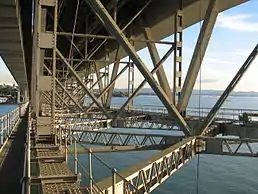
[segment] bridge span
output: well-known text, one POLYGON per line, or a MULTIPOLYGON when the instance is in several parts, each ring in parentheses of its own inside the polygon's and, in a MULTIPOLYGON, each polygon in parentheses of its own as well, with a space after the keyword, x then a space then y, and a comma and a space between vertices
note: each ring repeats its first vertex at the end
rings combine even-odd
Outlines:
POLYGON ((208 154, 251 157, 257 157, 258 124, 255 118, 258 114, 258 110, 221 108, 223 104, 254 60, 258 52, 258 43, 254 48, 230 83, 212 108, 194 107, 187 106, 219 13, 248 2, 248 0, 129 0, 18 0, 0 0, 0 54, 16 81, 24 99, 18 108, 0 117, 0 183, 12 183, 14 187, 0 187, 0 192, 31 194, 30 193, 56 194, 65 193, 88 193, 117 194, 150 193, 193 158, 200 154, 208 154), (116 164, 109 166, 97 153, 136 151, 145 151, 156 150, 155 154, 149 158, 121 171, 117 171, 116 164), (184 81, 182 75, 183 45, 183 34, 185 29, 201 21, 202 23, 189 67, 184 81), (149 106, 135 105, 133 101, 147 83, 161 102, 162 106, 149 106), (125 101, 119 105, 112 102, 115 85, 121 77, 127 79, 128 86, 125 101), (96 182, 93 171, 94 159, 110 170, 110 177, 96 182), (147 47, 154 69, 149 69, 137 51, 147 47), (172 56, 173 84, 169 85, 168 74, 162 64, 172 56), (145 79, 136 87, 135 77, 136 68, 145 79), (157 45, 168 45, 165 55, 160 56, 157 45), (13 161, 17 161, 19 172, 11 171, 13 161), (81 161, 80 154, 88 159, 87 165, 81 161), (163 39, 170 36, 172 40, 163 39), (87 183, 83 182, 87 176, 87 183))

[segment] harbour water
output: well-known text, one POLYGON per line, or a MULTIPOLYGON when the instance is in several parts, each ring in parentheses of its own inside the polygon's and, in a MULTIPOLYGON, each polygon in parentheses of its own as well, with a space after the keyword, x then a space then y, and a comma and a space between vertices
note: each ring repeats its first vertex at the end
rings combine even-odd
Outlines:
MULTIPOLYGON (((177 172, 154 191, 153 194, 169 194, 173 193, 180 194, 209 194, 246 194, 244 193, 258 194, 258 183, 257 179, 258 175, 258 170, 257 166, 258 160, 255 158, 206 155, 197 156, 185 165, 177 172), (197 168, 199 172, 199 176, 197 176, 197 168)), ((107 163, 110 167, 115 168, 119 171, 127 168, 140 161, 147 159, 147 158, 159 151, 139 151, 135 152, 111 153, 107 154, 103 153, 96 155, 107 163)), ((223 107, 228 108, 251 109, 258 109, 258 95, 249 95, 245 96, 232 96, 228 98, 223 107)), ((190 100, 189 106, 194 107, 206 107, 212 107, 218 98, 218 96, 206 95, 199 98, 199 96, 195 95, 190 100)), ((93 176, 96 181, 99 181, 107 177, 111 176, 111 171, 93 157, 93 176)), ((157 106, 161 104, 156 96, 138 96, 133 103, 136 105, 153 105, 157 106)), ((79 171, 83 172, 87 167, 88 158, 86 154, 79 155, 79 171)), ((112 102, 114 104, 121 104, 126 98, 114 98, 112 102)), ((88 179, 84 174, 82 177, 82 183, 84 186, 88 185, 88 179)), ((6 112, 8 106, 4 105, 0 105, 0 112, 6 112)), ((72 157, 69 158, 71 168, 73 168, 72 161, 72 157)), ((9 107, 10 110, 15 107, 9 107)), ((146 129, 145 132, 149 132, 146 129)))
MULTIPOLYGON (((257 179, 258 175, 258 170, 257 166, 258 160, 255 158, 208 155, 198 155, 151 193, 158 194, 209 194, 258 194, 258 183, 257 179), (199 173, 197 177, 197 168, 199 173)), ((137 151, 137 152, 98 154, 97 155, 107 163, 111 167, 116 168, 119 172, 129 167, 138 162, 149 158, 149 157, 159 151, 137 151)), ((246 109, 258 109, 258 94, 250 93, 243 93, 239 95, 230 96, 223 105, 223 108, 246 109)), ((199 95, 193 95, 190 100, 189 107, 202 107, 211 108, 220 96, 212 94, 214 95, 202 95, 199 99, 199 95)), ((93 174, 94 178, 97 182, 107 177, 111 176, 111 171, 93 157, 93 174)), ((138 96, 134 101, 134 105, 139 106, 149 105, 152 106, 163 106, 156 96, 148 95, 150 96, 138 96)), ((87 155, 79 155, 79 162, 86 168, 88 160, 87 155)), ((127 99, 125 98, 118 97, 113 99, 112 104, 116 105, 121 104, 127 99)), ((88 178, 83 175, 82 180, 83 185, 88 185, 88 178)), ((155 130, 143 130, 146 132, 158 132, 155 130)), ((170 134, 174 132, 166 132, 170 134)))

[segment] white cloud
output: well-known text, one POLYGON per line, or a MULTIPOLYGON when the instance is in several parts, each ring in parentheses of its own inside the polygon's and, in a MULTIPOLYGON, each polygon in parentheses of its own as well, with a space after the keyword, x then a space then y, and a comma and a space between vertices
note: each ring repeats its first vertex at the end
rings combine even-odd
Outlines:
POLYGON ((220 27, 238 31, 239 31, 258 32, 258 22, 252 21, 251 20, 252 18, 256 18, 255 15, 247 14, 229 15, 227 15, 223 13, 221 13, 218 18, 217 23, 218 27, 220 27))
POLYGON ((211 57, 206 57, 208 58, 204 58, 204 63, 207 63, 209 66, 209 64, 222 65, 227 65, 232 64, 232 61, 225 60, 211 57))

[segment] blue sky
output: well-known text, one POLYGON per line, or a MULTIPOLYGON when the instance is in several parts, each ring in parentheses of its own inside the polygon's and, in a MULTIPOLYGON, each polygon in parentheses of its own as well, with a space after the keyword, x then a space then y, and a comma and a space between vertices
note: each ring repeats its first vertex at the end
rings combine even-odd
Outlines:
MULTIPOLYGON (((225 89, 228 84, 239 69, 250 53, 258 42, 258 0, 251 0, 251 1, 221 13, 218 18, 201 68, 201 87, 203 89, 210 89, 221 90, 225 89)), ((197 38, 200 28, 200 23, 197 24, 186 29, 183 34, 183 79, 186 74, 197 38)), ((258 91, 258 58, 257 58, 242 79, 235 89, 238 91, 258 91)), ((14 80, 2 60, 0 62, 0 83, 14 83, 14 80)), ((168 58, 167 62, 165 62, 164 67, 170 84, 172 87, 172 58, 168 58)), ((146 49, 141 50, 143 51, 138 52, 149 69, 152 69, 153 65, 146 49)), ((125 88, 127 85, 127 73, 120 78, 116 85, 117 88, 125 88)), ((135 74, 135 86, 139 85, 143 78, 136 69, 135 74)), ((169 48, 167 45, 157 45, 161 57, 169 48)), ((200 85, 199 81, 196 82, 195 89, 198 89, 200 85)), ((167 37, 166 40, 172 40, 172 37, 167 37)), ((198 80, 200 79, 198 75, 198 80)))

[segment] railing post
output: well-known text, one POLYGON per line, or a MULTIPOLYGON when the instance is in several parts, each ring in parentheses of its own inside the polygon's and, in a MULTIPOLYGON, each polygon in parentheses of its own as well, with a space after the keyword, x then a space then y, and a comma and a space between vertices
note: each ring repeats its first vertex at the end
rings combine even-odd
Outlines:
POLYGON ((59 136, 59 146, 61 150, 62 146, 62 131, 60 127, 59 127, 58 131, 59 130, 58 132, 59 136))
MULTIPOLYGON (((32 124, 32 122, 29 114, 29 124, 27 134, 28 132, 27 136, 28 140, 27 141, 27 188, 26 193, 29 194, 30 194, 30 173, 31 175, 30 168, 30 135, 32 124)), ((30 115, 30 112, 29 113, 30 115)))
POLYGON ((90 193, 91 194, 93 193, 93 183, 92 168, 92 151, 93 150, 89 149, 88 158, 89 162, 88 160, 89 164, 89 179, 90 193))
POLYGON ((76 140, 74 136, 74 172, 77 176, 78 172, 78 168, 77 167, 78 163, 77 152, 77 147, 76 149, 77 145, 76 147, 76 140))
POLYGON ((3 122, 3 118, 1 118, 0 121, 0 130, 1 134, 0 139, 0 146, 2 146, 4 141, 4 129, 3 122))
POLYGON ((114 167, 112 170, 112 186, 113 184, 112 189, 112 194, 115 194, 116 192, 116 186, 115 188, 116 184, 116 173, 117 171, 114 167))
POLYGON ((7 126, 8 136, 9 138, 10 132, 10 113, 7 113, 7 126))
POLYGON ((22 116, 22 112, 21 108, 22 110, 21 106, 18 107, 19 111, 19 115, 20 119, 22 116))
POLYGON ((68 163, 68 159, 67 148, 68 150, 67 145, 67 134, 65 129, 64 134, 64 136, 65 140, 64 138, 65 142, 65 159, 66 163, 68 163))

